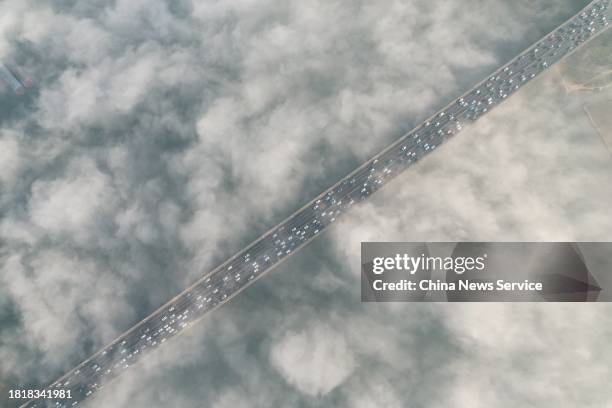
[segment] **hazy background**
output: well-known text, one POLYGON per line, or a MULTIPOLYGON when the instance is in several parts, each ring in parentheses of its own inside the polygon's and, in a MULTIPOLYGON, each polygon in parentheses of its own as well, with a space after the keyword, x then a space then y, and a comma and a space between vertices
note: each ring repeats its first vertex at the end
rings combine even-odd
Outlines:
MULTIPOLYGON (((12 388, 35 388, 52 381, 373 154, 580 9, 587 1, 553 0, 416 0, 377 2, 343 1, 189 1, 133 0, 101 1, 5 0, 0 3, 0 59, 12 58, 32 76, 37 85, 21 98, 0 90, 0 399, 12 388)), ((532 305, 360 304, 359 299, 359 242, 370 240, 609 240, 612 233, 612 160, 604 141, 611 136, 605 121, 612 94, 601 74, 610 68, 610 61, 593 56, 610 54, 611 33, 575 56, 526 87, 481 121, 396 180, 294 257, 194 328, 151 355, 87 403, 92 407, 487 407, 491 406, 612 407, 608 381, 612 376, 612 309, 606 305, 532 305)))

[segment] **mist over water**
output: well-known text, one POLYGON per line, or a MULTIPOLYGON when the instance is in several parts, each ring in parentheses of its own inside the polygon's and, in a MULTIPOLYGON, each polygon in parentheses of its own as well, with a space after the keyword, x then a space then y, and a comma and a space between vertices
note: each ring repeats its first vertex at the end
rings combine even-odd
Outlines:
MULTIPOLYGON (((586 5, 588 1, 410 1, 379 4, 343 1, 263 1, 195 2, 135 1, 95 2, 6 0, 0 3, 0 56, 10 56, 34 77, 37 85, 22 96, 0 92, 0 405, 14 406, 6 398, 8 388, 38 388, 55 379, 218 264, 586 5)), ((602 100, 603 93, 567 93, 555 67, 482 120, 403 175, 329 231, 228 304, 150 356, 86 404, 91 407, 251 407, 288 406, 320 407, 553 406, 602 406, 611 401, 603 382, 610 375, 606 339, 610 338, 608 306, 529 305, 513 310, 504 306, 360 304, 358 243, 363 240, 546 239, 609 239, 610 161, 581 105, 602 100), (569 366, 575 364, 592 368, 570 388, 569 366), (518 351, 525 337, 532 339, 526 352, 518 351), (480 378, 493 378, 486 389, 480 378)), ((563 70, 585 63, 578 53, 564 63, 563 70)))

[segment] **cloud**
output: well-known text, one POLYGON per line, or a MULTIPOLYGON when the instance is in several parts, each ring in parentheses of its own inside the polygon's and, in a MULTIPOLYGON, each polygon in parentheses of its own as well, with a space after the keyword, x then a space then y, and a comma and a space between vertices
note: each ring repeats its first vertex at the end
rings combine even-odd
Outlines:
POLYGON ((288 333, 273 346, 271 352, 271 363, 283 376, 286 380, 301 392, 311 396, 318 396, 325 395, 344 382, 354 369, 355 360, 348 348, 345 339, 332 328, 316 324, 314 327, 307 328, 299 333, 288 333))
MULTIPOLYGON (((83 337, 104 338, 112 329, 117 313, 130 315, 130 306, 121 300, 122 290, 121 285, 109 274, 100 274, 94 263, 70 253, 56 249, 42 249, 31 257, 15 254, 8 257, 3 267, 2 282, 6 292, 15 301, 23 325, 18 334, 29 347, 35 345, 43 354, 42 360, 34 361, 28 359, 26 350, 14 350, 21 359, 14 361, 16 374, 34 368, 47 375, 51 372, 50 368, 62 363, 64 358, 77 350, 82 350, 85 345, 82 341, 83 337)), ((36 380, 40 381, 45 379, 41 374, 36 380)))
POLYGON ((611 376, 610 363, 603 340, 609 336, 608 321, 609 307, 605 304, 582 307, 575 305, 525 305, 519 308, 505 304, 497 304, 487 308, 459 305, 448 312, 446 320, 453 335, 465 350, 467 356, 449 367, 455 378, 445 392, 446 398, 439 406, 475 407, 496 406, 513 406, 520 405, 572 407, 577 405, 593 407, 609 405, 612 395, 603 384, 602 379, 611 376))
MULTIPOLYGON (((0 308, 15 323, 1 327, 2 384, 45 383, 136 322, 219 262, 439 107, 576 10, 580 4, 568 1, 423 1, 367 3, 348 1, 90 1, 86 2, 6 0, 0 3, 0 53, 13 57, 35 77, 38 86, 22 98, 3 99, 0 144, 1 191, 0 206, 0 308)), ((356 272, 344 264, 353 257, 360 239, 460 239, 476 236, 512 239, 601 238, 610 220, 604 208, 609 199, 604 159, 583 134, 586 124, 568 119, 561 113, 577 105, 573 102, 549 107, 536 96, 543 90, 553 98, 555 81, 548 80, 506 103, 507 111, 485 119, 356 210, 319 248, 279 273, 245 292, 235 305, 215 313, 199 331, 172 342, 92 400, 93 406, 200 406, 204 400, 214 406, 315 406, 325 404, 365 407, 372 405, 402 406, 408 397, 421 402, 428 384, 456 384, 437 370, 438 354, 454 362, 453 347, 470 348, 450 321, 451 339, 436 339, 437 327, 446 327, 447 314, 428 308, 415 311, 402 305, 367 308, 355 305, 356 272), (420 384, 406 360, 431 374, 420 384), (527 121, 515 121, 537 107, 544 110, 527 121), (306 306, 292 314, 296 301, 306 306), (368 398, 355 398, 361 390, 368 398)), ((460 361, 452 365, 454 374, 464 369, 460 361)))
POLYGON ((67 173, 75 175, 55 180, 39 180, 32 184, 32 197, 29 202, 30 217, 32 222, 49 234, 70 233, 74 239, 87 239, 89 235, 96 217, 104 208, 112 207, 114 203, 114 192, 107 177, 96 168, 95 164, 88 160, 78 161, 67 168, 67 173))
POLYGON ((20 163, 19 146, 16 135, 13 133, 4 134, 0 139, 0 161, 2 167, 0 169, 0 183, 7 185, 12 184, 19 169, 20 163))
MULTIPOLYGON (((392 182, 363 205, 359 206, 332 229, 339 259, 353 259, 362 241, 418 241, 505 240, 596 241, 608 239, 612 220, 606 207, 612 196, 609 182, 611 167, 609 156, 581 106, 591 95, 566 93, 560 77, 561 70, 553 69, 491 113, 392 182)), ((438 373, 432 378, 426 376, 426 381, 438 381, 442 392, 428 401, 427 406, 454 407, 516 406, 606 406, 612 399, 602 380, 610 375, 605 343, 609 324, 608 305, 497 304, 493 305, 438 304, 434 308, 437 320, 449 331, 445 334, 457 351, 439 367, 451 378, 438 373)), ((354 279, 358 280, 360 266, 356 263, 350 266, 354 279)), ((582 60, 576 55, 563 64, 578 64, 582 60)), ((422 392, 405 398, 420 401, 425 397, 422 392)), ((385 373, 393 373, 389 365, 385 373)))
POLYGON ((380 194, 348 216, 339 230, 356 228, 358 234, 338 234, 338 240, 352 240, 351 249, 362 238, 370 240, 463 240, 467 239, 510 240, 605 240, 610 219, 603 203, 610 201, 612 191, 606 187, 610 169, 609 157, 581 107, 581 100, 564 94, 557 73, 551 72, 509 100, 493 112, 395 180, 380 194), (391 203, 410 203, 410 212, 402 206, 391 203), (409 187, 400 189, 394 187, 400 185, 409 187))
POLYGON ((347 402, 346 406, 353 408, 374 408, 378 407, 395 408, 399 408, 404 406, 410 402, 410 396, 405 396, 402 398, 389 382, 375 374, 365 378, 360 382, 354 386, 350 386, 345 390, 347 397, 347 402))

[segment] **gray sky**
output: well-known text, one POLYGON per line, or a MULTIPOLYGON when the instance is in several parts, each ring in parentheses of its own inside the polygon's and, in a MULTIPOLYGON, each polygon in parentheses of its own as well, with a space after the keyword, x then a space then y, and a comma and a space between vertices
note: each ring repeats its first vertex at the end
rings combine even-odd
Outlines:
MULTIPOLYGON (((0 5, 0 59, 13 58, 35 79, 36 87, 21 98, 0 90, 0 391, 23 384, 46 384, 100 347, 252 239, 582 7, 587 1, 415 0, 388 2, 330 1, 93 1, 85 2, 4 0, 0 5)), ((586 102, 601 106, 612 99, 610 92, 568 91, 567 84, 581 74, 570 70, 586 60, 577 53, 562 70, 555 68, 384 189, 307 248, 184 335, 172 341, 90 401, 91 407, 293 407, 442 407, 535 406, 539 407, 612 406, 612 396, 605 390, 610 373, 610 311, 606 305, 364 305, 359 303, 359 241, 373 240, 609 240, 612 229, 612 161, 582 107, 586 102)))

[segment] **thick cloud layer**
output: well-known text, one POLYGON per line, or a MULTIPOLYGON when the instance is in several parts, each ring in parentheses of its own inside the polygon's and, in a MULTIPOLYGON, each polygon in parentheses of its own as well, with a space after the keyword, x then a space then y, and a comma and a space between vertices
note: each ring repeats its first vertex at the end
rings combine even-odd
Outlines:
MULTIPOLYGON (((612 91, 577 91, 565 87, 575 66, 592 63, 582 53, 577 53, 547 74, 525 88, 499 108, 444 146, 436 153, 401 176, 372 199, 347 216, 333 231, 341 256, 357 260, 351 268, 356 281, 361 270, 356 256, 362 241, 424 241, 497 240, 609 241, 612 228, 612 216, 608 208, 612 198, 612 160, 584 109, 585 102, 612 104, 612 91)), ((489 305, 438 305, 437 311, 451 341, 462 352, 444 365, 448 377, 441 397, 428 405, 437 407, 540 406, 608 406, 612 401, 612 394, 606 390, 603 379, 612 376, 608 339, 611 333, 609 305, 501 304, 489 305)), ((608 32, 590 46, 606 53, 612 33, 608 32)), ((594 69, 590 75, 600 75, 594 69)))
MULTIPOLYGON (((61 374, 308 199, 587 3, 583 1, 409 1, 399 2, 319 1, 41 1, 5 0, 0 3, 0 58, 13 58, 37 83, 24 97, 0 93, 0 387, 41 385, 61 374)), ((476 363, 484 376, 496 367, 517 376, 494 385, 500 389, 519 387, 512 345, 505 346, 498 366, 494 348, 479 357, 473 350, 487 345, 466 330, 487 331, 491 343, 504 336, 481 323, 478 308, 459 310, 444 307, 358 304, 356 272, 358 241, 369 239, 605 239, 612 223, 605 209, 610 199, 609 157, 597 145, 577 99, 564 96, 557 76, 549 75, 508 101, 505 106, 396 181, 325 237, 187 334, 169 344, 90 402, 92 406, 355 406, 478 406, 469 388, 482 393, 478 403, 495 404, 502 393, 461 374, 476 363), (448 386, 448 395, 434 391, 448 386)), ((516 332, 535 333, 539 316, 551 314, 550 333, 565 331, 559 308, 530 308, 517 316, 516 332)), ((583 353, 598 351, 605 332, 594 332, 585 342, 583 353)), ((553 363, 552 352, 541 356, 543 366, 532 372, 533 383, 553 363)), ((513 313, 503 307, 498 315, 512 326, 513 313)), ((580 328, 587 334, 596 320, 582 319, 580 328)), ((547 394, 536 394, 532 400, 544 407, 547 394)), ((605 400, 603 395, 591 397, 594 404, 605 400)), ((565 397, 579 400, 582 390, 565 397)), ((561 342, 559 353, 570 346, 561 342)))

